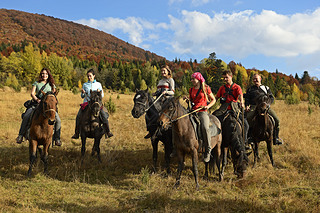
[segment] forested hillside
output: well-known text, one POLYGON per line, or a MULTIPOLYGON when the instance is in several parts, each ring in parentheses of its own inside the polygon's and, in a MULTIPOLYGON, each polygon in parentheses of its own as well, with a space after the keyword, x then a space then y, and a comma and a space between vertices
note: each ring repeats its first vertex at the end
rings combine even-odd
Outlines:
POLYGON ((98 61, 102 58, 108 58, 108 60, 116 59, 157 60, 157 61, 163 59, 163 57, 137 47, 104 32, 76 23, 51 17, 41 14, 34 14, 13 10, 0 9, 0 43, 2 43, 1 50, 3 55, 8 56, 13 50, 17 51, 23 49, 28 42, 33 42, 41 51, 45 51, 47 53, 55 52, 60 56, 77 56, 82 59, 86 59, 98 61))
POLYGON ((184 62, 177 58, 170 62, 164 58, 143 50, 103 32, 85 26, 43 15, 33 14, 11 10, 0 9, 0 25, 1 29, 0 46, 1 55, 0 60, 0 86, 9 86, 19 91, 22 86, 30 87, 31 83, 36 79, 42 67, 46 67, 50 69, 54 76, 57 85, 67 90, 78 91, 86 80, 86 71, 91 68, 95 69, 97 79, 106 88, 116 90, 122 93, 129 93, 138 89, 146 89, 155 90, 157 82, 161 78, 160 71, 161 65, 167 64, 171 67, 176 84, 176 95, 187 94, 190 83, 190 75, 197 71, 203 74, 207 83, 215 93, 223 83, 222 74, 223 70, 231 70, 234 75, 234 81, 240 85, 244 91, 251 85, 253 73, 260 73, 263 77, 263 84, 268 85, 277 99, 284 99, 289 104, 295 104, 301 101, 307 101, 311 104, 320 105, 320 81, 316 78, 309 76, 308 71, 303 71, 299 74, 288 76, 277 71, 272 74, 266 70, 248 69, 233 61, 227 63, 217 58, 215 51, 199 62, 194 58, 184 62))

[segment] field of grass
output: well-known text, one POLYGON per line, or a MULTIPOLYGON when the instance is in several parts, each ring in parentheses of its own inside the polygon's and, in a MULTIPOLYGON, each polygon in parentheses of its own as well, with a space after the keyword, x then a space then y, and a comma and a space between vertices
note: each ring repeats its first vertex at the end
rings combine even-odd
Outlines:
MULTIPOLYGON (((114 138, 108 139, 103 138, 101 144, 102 164, 96 158, 90 156, 93 140, 88 138, 87 145, 87 152, 83 166, 80 162, 80 152, 81 144, 80 140, 71 140, 74 130, 75 117, 82 99, 69 91, 60 91, 58 96, 59 102, 59 112, 62 122, 62 147, 52 147, 49 152, 49 176, 44 176, 43 171, 43 163, 38 159, 30 179, 26 175, 29 163, 28 150, 28 141, 20 145, 15 143, 21 121, 20 113, 24 110, 23 103, 30 98, 29 91, 14 92, 8 88, 0 89, 0 212, 320 212, 320 108, 312 106, 310 115, 307 103, 292 106, 285 105, 281 100, 271 107, 278 113, 281 123, 280 137, 286 142, 281 146, 274 146, 275 169, 271 166, 266 149, 266 144, 262 142, 260 148, 261 160, 253 170, 250 165, 246 178, 240 180, 236 180, 231 163, 227 165, 224 182, 218 182, 217 174, 211 174, 208 181, 203 179, 204 169, 204 164, 199 162, 200 182, 200 190, 196 191, 192 172, 190 159, 186 159, 186 169, 182 172, 181 186, 177 189, 172 188, 175 182, 175 173, 177 165, 174 160, 171 166, 174 173, 166 178, 164 174, 163 145, 159 146, 159 171, 155 174, 151 174, 152 158, 152 149, 150 141, 143 138, 146 133, 144 117, 135 120, 131 115, 131 111, 133 104, 133 95, 118 94, 106 91, 104 101, 106 102, 111 96, 116 105, 116 111, 109 119, 114 138)), ((251 166, 254 157, 250 155, 251 166)))

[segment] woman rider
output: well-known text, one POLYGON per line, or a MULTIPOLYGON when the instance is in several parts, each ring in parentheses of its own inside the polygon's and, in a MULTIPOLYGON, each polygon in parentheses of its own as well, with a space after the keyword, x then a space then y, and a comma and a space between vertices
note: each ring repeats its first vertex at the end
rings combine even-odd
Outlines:
MULTIPOLYGON (((56 92, 56 88, 54 82, 54 80, 49 69, 47 68, 43 68, 40 73, 37 81, 32 84, 32 88, 31 92, 32 102, 33 103, 26 111, 23 116, 23 119, 20 128, 18 137, 16 138, 16 142, 19 144, 23 142, 23 137, 26 137, 26 135, 29 125, 30 120, 34 110, 36 107, 41 101, 41 99, 43 95, 41 91, 45 93, 50 92, 56 92)), ((55 123, 53 139, 55 141, 55 145, 60 146, 61 146, 61 142, 60 138, 61 132, 61 121, 59 116, 57 112, 56 113, 56 119, 55 123)))
MULTIPOLYGON (((163 103, 167 98, 175 96, 174 95, 175 83, 172 77, 172 72, 168 65, 165 65, 161 67, 161 72, 162 78, 159 82, 157 86, 157 91, 151 95, 158 97, 157 98, 162 94, 163 94, 162 98, 160 101, 163 103)), ((156 116, 152 116, 154 117, 146 117, 147 129, 150 132, 143 138, 147 139, 151 137, 152 135, 152 133, 150 133, 151 126, 155 124, 158 117, 156 116)))
MULTIPOLYGON (((104 95, 103 90, 101 84, 95 80, 95 73, 93 69, 91 69, 87 71, 88 82, 84 83, 82 89, 81 94, 81 98, 84 98, 83 103, 85 103, 89 102, 90 98, 90 91, 101 91, 102 93, 102 98, 104 95)), ((108 120, 108 115, 102 108, 100 111, 101 119, 106 131, 106 135, 111 138, 113 135, 110 130, 108 120)), ((79 123, 80 125, 80 119, 82 111, 82 109, 80 108, 76 117, 76 119, 75 134, 71 137, 74 139, 79 139, 80 129, 79 123)))
POLYGON ((198 72, 194 72, 191 77, 191 81, 193 85, 193 87, 189 89, 189 99, 185 97, 189 101, 191 101, 192 106, 192 110, 196 110, 200 108, 203 108, 197 112, 197 114, 200 120, 200 126, 204 143, 206 147, 204 158, 204 162, 209 162, 210 160, 210 153, 212 148, 210 147, 210 143, 211 137, 209 127, 210 121, 209 117, 208 112, 207 110, 214 105, 216 100, 209 86, 205 84, 205 80, 202 75, 202 74, 198 72))

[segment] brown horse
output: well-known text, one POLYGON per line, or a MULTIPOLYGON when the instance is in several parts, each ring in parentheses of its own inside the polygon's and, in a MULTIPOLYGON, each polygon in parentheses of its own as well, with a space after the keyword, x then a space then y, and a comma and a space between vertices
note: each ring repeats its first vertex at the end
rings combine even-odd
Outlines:
POLYGON ((50 92, 45 93, 43 92, 43 96, 40 103, 36 108, 33 115, 30 128, 29 143, 29 147, 30 163, 28 172, 28 176, 30 176, 32 172, 32 167, 36 159, 37 147, 41 157, 41 159, 44 163, 44 173, 47 174, 48 172, 48 153, 50 145, 52 141, 53 132, 55 117, 57 111, 57 107, 58 101, 56 97, 58 92, 54 93, 50 92), (40 145, 44 146, 42 151, 40 145))
MULTIPOLYGON (((192 161, 192 168, 194 176, 197 190, 199 187, 198 174, 198 170, 197 166, 198 162, 198 153, 199 143, 196 136, 193 126, 190 120, 189 116, 185 115, 189 112, 179 103, 179 98, 171 98, 163 105, 162 110, 160 114, 159 121, 162 128, 167 129, 171 124, 172 127, 174 142, 178 159, 178 165, 177 176, 175 185, 176 187, 180 185, 181 174, 184 167, 185 156, 188 154, 191 155, 192 161)), ((222 177, 220 171, 221 138, 221 134, 211 137, 211 145, 219 172, 219 179, 221 180, 222 177)), ((220 123, 218 119, 214 116, 210 114, 210 119, 217 127, 221 129, 220 123)))
POLYGON ((86 149, 86 138, 94 138, 94 143, 91 155, 93 156, 96 152, 99 162, 101 162, 100 149, 100 141, 102 137, 106 132, 104 127, 100 118, 100 110, 101 110, 103 106, 102 101, 102 92, 100 91, 91 91, 90 94, 90 101, 88 102, 88 106, 82 111, 80 119, 80 133, 82 144, 81 150, 81 154, 82 162, 83 162, 86 149))
POLYGON ((272 166, 274 166, 273 156, 272 152, 272 148, 274 133, 274 123, 268 113, 268 111, 270 107, 271 101, 269 97, 265 95, 261 95, 256 98, 256 107, 254 112, 254 116, 251 123, 252 132, 252 136, 254 145, 253 147, 254 155, 254 162, 253 166, 255 166, 257 160, 260 160, 258 149, 260 140, 261 141, 266 141, 268 153, 272 166))

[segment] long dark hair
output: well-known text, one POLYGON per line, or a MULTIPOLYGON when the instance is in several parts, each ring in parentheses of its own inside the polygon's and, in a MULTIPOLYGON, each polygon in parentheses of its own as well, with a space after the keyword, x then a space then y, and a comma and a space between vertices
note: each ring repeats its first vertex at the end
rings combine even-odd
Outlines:
POLYGON ((54 79, 49 69, 47 68, 43 68, 40 72, 38 79, 38 83, 39 82, 43 80, 41 74, 44 70, 47 71, 48 75, 48 77, 47 81, 53 90, 55 84, 54 79))

